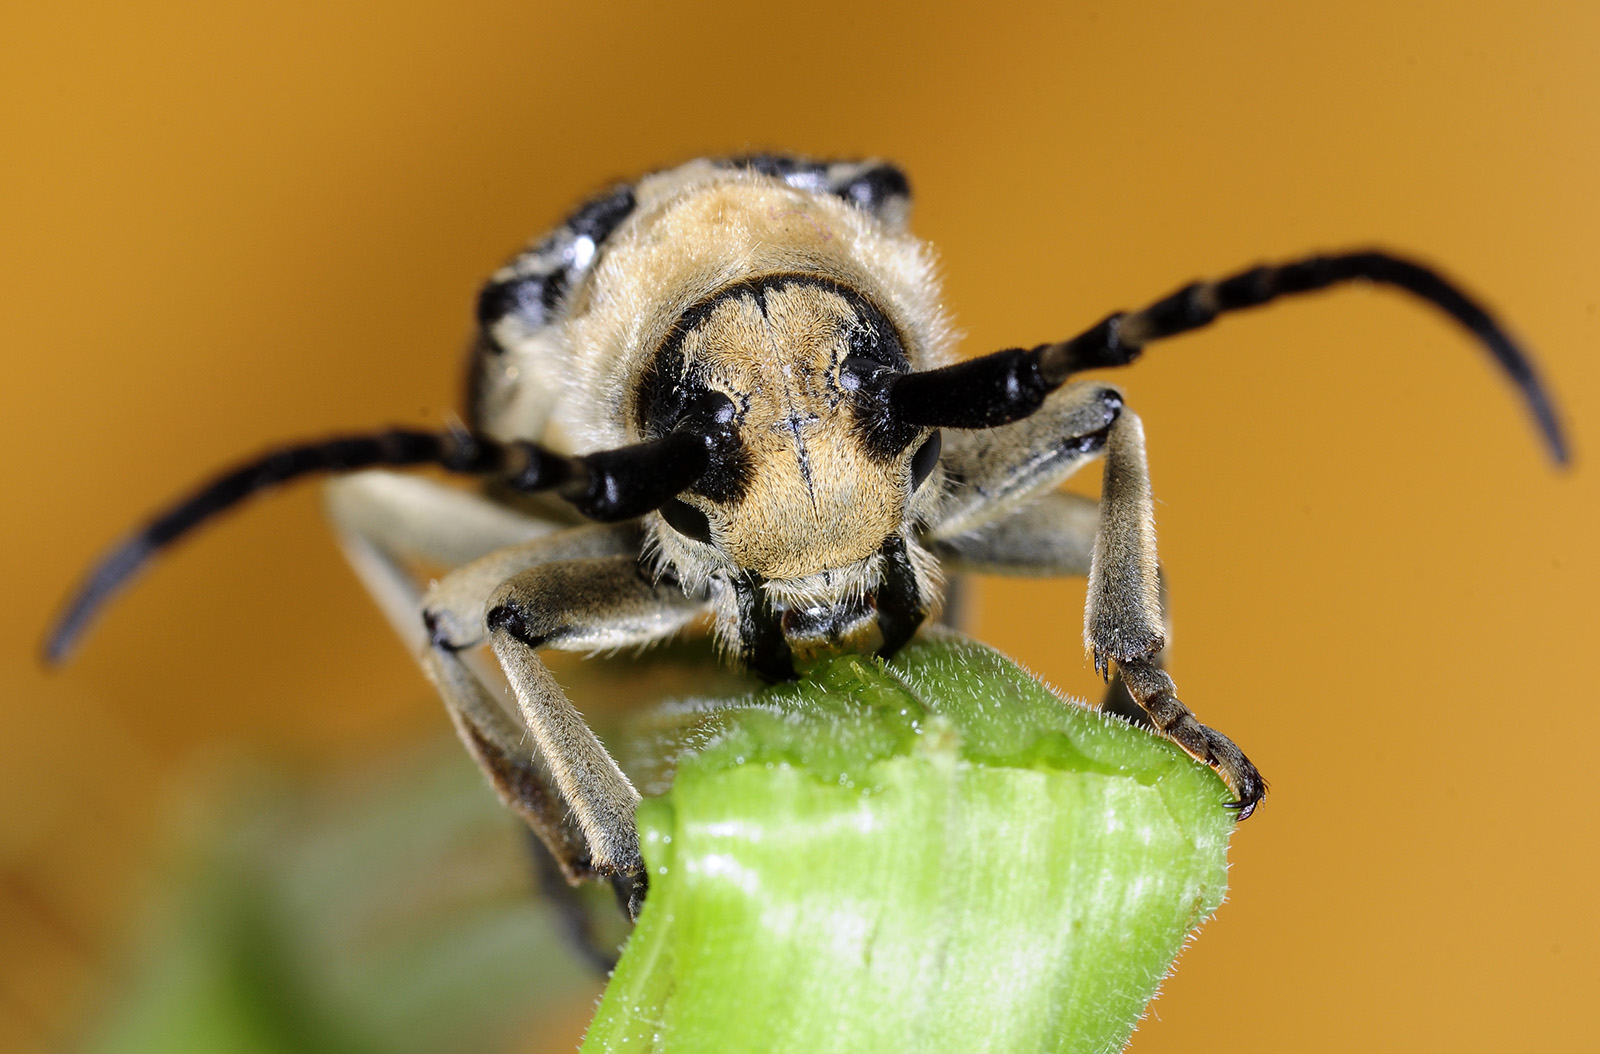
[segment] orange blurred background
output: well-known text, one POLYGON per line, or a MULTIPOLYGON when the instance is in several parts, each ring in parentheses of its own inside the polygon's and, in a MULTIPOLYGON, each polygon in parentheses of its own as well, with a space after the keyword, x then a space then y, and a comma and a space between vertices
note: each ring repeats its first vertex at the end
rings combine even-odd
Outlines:
MULTIPOLYGON (((1187 951, 1132 1050, 1592 1050, 1600 869, 1593 758, 1600 727, 1587 669, 1594 633, 1600 486, 1586 453, 1600 398, 1600 7, 1588 2, 1477 3, 905 5, 398 3, 160 3, 7 4, 0 12, 0 347, 5 348, 0 579, 0 1049, 54 1049, 74 1039, 97 1004, 161 840, 174 774, 228 743, 307 769, 347 766, 446 731, 444 712, 335 553, 310 486, 262 503, 184 547, 115 606, 72 668, 45 676, 32 651, 62 592, 99 548, 181 487, 272 440, 392 423, 440 425, 452 411, 477 282, 598 184, 700 154, 767 148, 902 161, 918 194, 913 226, 938 246, 968 354, 1059 338, 1195 277, 1311 250, 1378 243, 1425 255, 1481 293, 1535 349, 1576 441, 1576 470, 1552 471, 1522 409, 1476 347, 1430 312, 1392 295, 1345 291, 1243 317, 1157 349, 1117 379, 1145 420, 1177 630, 1174 672, 1186 702, 1240 743, 1272 781, 1272 795, 1234 839, 1231 900, 1187 951)), ((976 633, 1075 694, 1099 692, 1080 645, 1083 583, 991 581, 979 591, 976 633)))

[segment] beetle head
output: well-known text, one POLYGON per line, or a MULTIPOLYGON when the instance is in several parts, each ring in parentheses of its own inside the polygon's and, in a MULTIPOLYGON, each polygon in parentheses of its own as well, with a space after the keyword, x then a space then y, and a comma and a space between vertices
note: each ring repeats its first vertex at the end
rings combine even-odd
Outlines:
POLYGON ((654 437, 685 427, 712 432, 710 466, 696 484, 662 507, 657 542, 672 569, 691 586, 720 572, 759 577, 795 634, 837 637, 868 616, 885 539, 902 537, 911 523, 930 507, 938 488, 925 485, 937 468, 937 432, 886 425, 872 379, 912 368, 899 334, 884 314, 853 289, 819 276, 783 274, 734 283, 685 312, 650 364, 637 402, 640 431, 654 437))

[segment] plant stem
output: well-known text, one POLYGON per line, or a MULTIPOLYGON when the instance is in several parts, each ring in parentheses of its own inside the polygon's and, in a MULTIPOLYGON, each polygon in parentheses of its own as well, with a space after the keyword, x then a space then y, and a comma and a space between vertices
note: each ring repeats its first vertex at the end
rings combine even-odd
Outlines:
POLYGON ((736 700, 682 705, 659 719, 643 748, 677 768, 667 793, 645 800, 638 815, 652 885, 644 910, 582 1048, 587 1054, 650 1051, 1120 1051, 1187 936, 1219 906, 1225 889, 1230 793, 1215 775, 1164 740, 1056 695, 1001 655, 962 638, 941 636, 912 645, 888 664, 852 655, 820 663, 797 684, 776 686, 736 700))

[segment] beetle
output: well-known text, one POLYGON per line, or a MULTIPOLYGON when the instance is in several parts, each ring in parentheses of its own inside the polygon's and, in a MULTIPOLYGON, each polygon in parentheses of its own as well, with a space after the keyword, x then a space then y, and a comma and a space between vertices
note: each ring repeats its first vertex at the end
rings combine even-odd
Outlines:
POLYGON ((1106 707, 1147 725, 1220 773, 1243 820, 1266 793, 1259 771, 1230 739, 1196 720, 1163 667, 1166 636, 1142 423, 1117 388, 1075 374, 1133 363, 1147 344, 1194 330, 1227 313, 1355 281, 1391 286, 1431 304, 1473 333, 1519 390, 1556 461, 1567 458, 1558 417, 1529 359, 1476 301, 1428 266, 1375 249, 1318 256, 1189 284, 1137 311, 1115 313, 1070 339, 958 361, 930 250, 907 230, 910 184, 893 164, 763 155, 685 163, 606 190, 496 272, 479 294, 463 426, 435 432, 396 429, 279 447, 204 484, 109 550, 70 599, 45 643, 48 660, 61 662, 104 602, 155 554, 203 522, 254 494, 298 477, 329 473, 328 510, 347 555, 392 622, 415 647, 463 742, 503 799, 545 844, 569 882, 608 878, 635 916, 647 889, 633 816, 639 795, 538 657, 542 649, 597 651, 661 641, 706 615, 726 659, 773 681, 794 678, 814 656, 849 650, 892 656, 941 608, 946 573, 965 570, 1088 576, 1084 639, 1097 671, 1111 683, 1106 707), (468 653, 487 644, 515 693, 520 721, 496 704, 468 653), (1094 458, 1105 461, 1098 502, 1056 488, 1094 458), (473 491, 384 470, 424 465, 479 479, 473 491), (420 560, 454 568, 430 587, 409 566, 420 560))

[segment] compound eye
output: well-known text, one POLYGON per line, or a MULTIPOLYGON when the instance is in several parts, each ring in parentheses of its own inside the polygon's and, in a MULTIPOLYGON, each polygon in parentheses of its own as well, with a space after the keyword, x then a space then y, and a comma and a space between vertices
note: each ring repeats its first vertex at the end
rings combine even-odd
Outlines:
POLYGON ((914 455, 911 463, 912 473, 912 489, 914 490, 921 486, 931 474, 938 461, 942 445, 940 432, 936 429, 914 455))
POLYGON ((660 507, 659 512, 670 527, 683 536, 705 544, 711 544, 711 532, 709 522, 704 513, 680 499, 673 498, 660 507))

